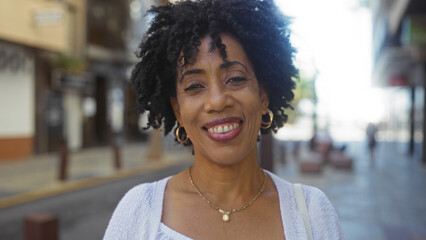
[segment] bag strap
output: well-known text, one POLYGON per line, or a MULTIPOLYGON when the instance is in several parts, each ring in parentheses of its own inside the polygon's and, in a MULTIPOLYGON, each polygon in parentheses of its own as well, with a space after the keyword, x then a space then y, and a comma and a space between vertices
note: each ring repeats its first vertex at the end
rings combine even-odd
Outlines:
POLYGON ((293 183, 293 188, 295 196, 296 204, 297 208, 301 214, 307 234, 308 238, 308 240, 313 240, 313 238, 311 226, 305 200, 303 192, 302 185, 299 183, 295 183, 294 185, 293 183))

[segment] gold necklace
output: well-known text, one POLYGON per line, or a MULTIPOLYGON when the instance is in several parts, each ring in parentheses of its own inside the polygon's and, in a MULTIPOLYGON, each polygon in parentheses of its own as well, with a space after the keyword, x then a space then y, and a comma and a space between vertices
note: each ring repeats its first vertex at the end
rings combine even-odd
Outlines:
POLYGON ((231 209, 230 211, 226 211, 220 208, 214 204, 206 198, 204 196, 197 187, 194 183, 192 178, 191 171, 191 167, 188 168, 188 173, 190 180, 191 183, 193 187, 201 198, 211 207, 218 211, 222 214, 222 218, 224 222, 228 222, 230 219, 230 214, 240 211, 245 209, 256 201, 259 196, 263 193, 265 187, 266 181, 266 174, 262 169, 262 171, 264 175, 264 180, 262 185, 259 191, 253 199, 243 206, 239 208, 235 209, 231 209))

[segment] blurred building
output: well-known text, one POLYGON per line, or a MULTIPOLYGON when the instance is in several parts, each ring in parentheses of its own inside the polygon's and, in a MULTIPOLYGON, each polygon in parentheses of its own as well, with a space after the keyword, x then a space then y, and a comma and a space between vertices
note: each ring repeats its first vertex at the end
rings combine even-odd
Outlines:
MULTIPOLYGON (((372 0, 371 3, 373 15, 373 84, 380 87, 387 89, 389 94, 388 116, 383 123, 383 128, 387 131, 389 139, 393 141, 408 142, 407 151, 411 155, 416 151, 421 152, 424 147, 423 135, 425 137, 424 118, 424 113, 425 96, 424 92, 426 49, 426 1, 422 0, 372 0), (423 144, 416 144, 416 142, 423 142, 423 144)), ((426 162, 426 156, 423 155, 423 162, 426 162)))
POLYGON ((0 115, 0 159, 12 159, 29 156, 33 154, 57 151, 64 143, 71 151, 89 147, 109 145, 111 142, 136 141, 144 140, 140 129, 140 115, 130 111, 136 107, 136 98, 128 79, 130 71, 136 60, 134 53, 148 24, 144 14, 149 7, 164 2, 152 0, 127 0, 123 1, 103 0, 0 0, 0 104, 2 111, 0 115))
POLYGON ((80 145, 86 146, 90 146, 102 144, 107 144, 113 137, 122 135, 124 128, 124 110, 126 88, 127 70, 131 63, 130 58, 128 58, 126 48, 126 33, 129 23, 129 1, 116 1, 88 0, 88 6, 87 19, 88 21, 87 56, 89 67, 88 71, 92 74, 92 83, 94 87, 91 92, 87 95, 81 92, 79 95, 79 101, 86 103, 86 106, 95 105, 93 113, 88 111, 84 112, 81 119, 83 123, 79 126, 84 129, 84 135, 80 140, 80 145))
POLYGON ((87 108, 87 110, 94 109, 93 114, 89 111, 83 111, 83 122, 80 126, 83 130, 84 135, 80 139, 80 145, 87 147, 127 141, 136 141, 145 140, 146 136, 141 131, 140 123, 141 117, 135 110, 136 106, 136 97, 129 79, 130 73, 137 60, 135 53, 148 26, 149 17, 145 16, 145 12, 153 5, 161 4, 161 1, 153 0, 126 0, 122 1, 108 0, 87 0, 87 47, 86 56, 88 63, 88 68, 94 88, 89 95, 81 93, 79 101, 83 102, 82 106, 87 108))
POLYGON ((85 11, 86 6, 84 0, 51 1, 43 0, 9 0, 0 2, 0 103, 2 111, 0 115, 0 159, 7 159, 27 156, 39 151, 47 151, 50 145, 48 139, 59 138, 61 134, 58 130, 63 124, 64 113, 57 93, 52 88, 53 82, 51 78, 53 65, 53 60, 58 53, 66 54, 77 58, 83 55, 85 46, 85 11))

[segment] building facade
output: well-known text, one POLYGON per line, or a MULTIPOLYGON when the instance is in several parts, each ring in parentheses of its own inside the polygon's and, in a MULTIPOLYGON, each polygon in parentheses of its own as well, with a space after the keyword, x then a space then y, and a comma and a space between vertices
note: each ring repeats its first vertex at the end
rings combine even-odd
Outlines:
POLYGON ((168 1, 146 0, 127 0, 123 1, 107 0, 8 0, 0 2, 0 104, 4 109, 0 116, 0 160, 18 159, 41 153, 54 152, 65 146, 73 152, 81 149, 133 141, 144 141, 147 135, 141 132, 141 116, 136 112, 136 98, 129 80, 130 72, 137 60, 134 54, 149 23, 145 13, 152 5, 164 4, 168 1))
POLYGON ((424 119, 424 111, 425 99, 424 88, 426 60, 426 2, 421 0, 371 0, 373 16, 373 85, 387 89, 389 102, 387 111, 388 115, 384 121, 384 125, 386 132, 386 137, 393 141, 408 142, 406 150, 408 154, 420 156, 425 164, 426 162, 426 156, 421 152, 425 148, 424 139, 425 134, 424 119))
POLYGON ((0 101, 3 108, 0 118, 0 159, 12 159, 29 156, 36 152, 47 151, 49 147, 48 132, 49 128, 46 123, 46 119, 51 119, 52 123, 57 124, 62 121, 60 112, 47 113, 45 109, 51 92, 49 86, 51 85, 52 61, 57 54, 64 54, 71 55, 77 58, 83 55, 85 39, 85 0, 54 1, 40 0, 14 0, 14 1, 0 1, 0 101))

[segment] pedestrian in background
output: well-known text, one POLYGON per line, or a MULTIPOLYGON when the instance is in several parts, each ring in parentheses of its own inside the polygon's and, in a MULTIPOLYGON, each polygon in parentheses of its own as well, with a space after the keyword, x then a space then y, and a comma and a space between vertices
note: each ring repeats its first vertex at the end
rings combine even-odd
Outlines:
POLYGON ((177 141, 193 148, 194 164, 179 174, 153 183, 140 184, 129 191, 120 202, 113 214, 104 238, 108 240, 127 239, 343 239, 339 222, 334 209, 324 193, 318 189, 310 186, 294 185, 259 167, 257 143, 258 135, 278 130, 288 120, 284 110, 290 107, 295 84, 292 79, 297 73, 292 61, 294 51, 289 41, 288 20, 271 1, 255 0, 203 0, 199 1, 186 1, 152 8, 149 12, 155 16, 142 42, 138 56, 140 60, 135 67, 131 77, 137 96, 140 112, 148 111, 148 127, 161 128, 168 134, 174 129, 177 141))
POLYGON ((376 139, 376 134, 378 131, 378 129, 375 124, 371 123, 369 123, 367 127, 366 132, 368 143, 368 148, 370 156, 370 159, 374 160, 375 158, 376 139))

